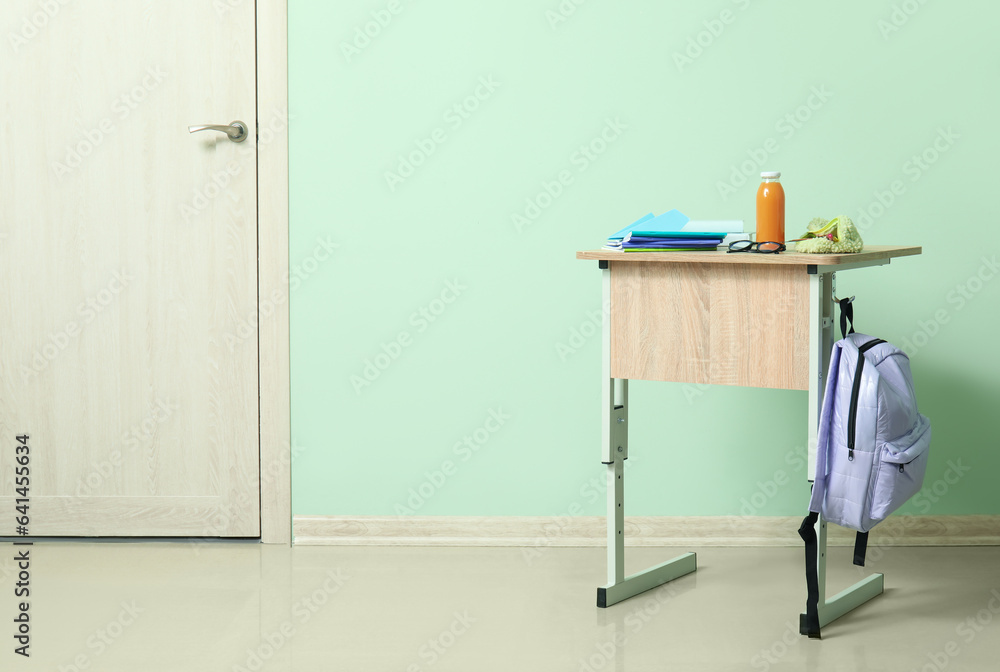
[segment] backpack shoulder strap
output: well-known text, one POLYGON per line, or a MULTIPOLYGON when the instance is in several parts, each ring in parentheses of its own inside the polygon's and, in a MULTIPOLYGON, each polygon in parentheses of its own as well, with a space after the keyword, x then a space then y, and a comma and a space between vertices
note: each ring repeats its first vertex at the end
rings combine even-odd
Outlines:
POLYGON ((821 630, 818 615, 819 588, 818 579, 818 547, 815 526, 819 516, 818 512, 810 512, 804 519, 798 530, 799 537, 803 539, 805 546, 805 555, 807 594, 806 612, 800 616, 800 634, 807 635, 812 639, 821 639, 821 630))
POLYGON ((840 299, 838 303, 840 307, 840 326, 842 338, 846 338, 848 333, 852 334, 855 333, 853 322, 853 302, 855 297, 840 299), (850 324, 850 331, 847 330, 848 321, 850 324))
POLYGON ((859 566, 864 566, 865 562, 868 538, 868 532, 857 532, 854 550, 853 564, 859 566))
POLYGON ((822 508, 826 491, 827 477, 827 455, 829 448, 829 437, 835 391, 838 375, 843 344, 839 342, 833 346, 827 377, 817 436, 816 457, 816 468, 809 507, 809 513, 804 519, 798 531, 805 545, 805 568, 807 587, 806 613, 800 618, 800 633, 816 639, 821 639, 821 633, 818 614, 819 589, 818 584, 818 546, 815 526, 822 508))

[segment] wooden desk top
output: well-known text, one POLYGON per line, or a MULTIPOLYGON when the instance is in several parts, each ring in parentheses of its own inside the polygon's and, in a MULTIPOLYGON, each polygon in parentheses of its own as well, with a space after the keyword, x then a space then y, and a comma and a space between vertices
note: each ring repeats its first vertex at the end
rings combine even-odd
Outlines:
POLYGON ((862 252, 850 254, 809 254, 787 251, 779 254, 729 253, 725 250, 678 252, 619 252, 599 249, 595 250, 579 251, 575 254, 578 259, 635 262, 713 263, 730 264, 762 264, 835 266, 836 265, 876 263, 881 260, 921 254, 923 248, 916 246, 900 246, 866 245, 862 252))

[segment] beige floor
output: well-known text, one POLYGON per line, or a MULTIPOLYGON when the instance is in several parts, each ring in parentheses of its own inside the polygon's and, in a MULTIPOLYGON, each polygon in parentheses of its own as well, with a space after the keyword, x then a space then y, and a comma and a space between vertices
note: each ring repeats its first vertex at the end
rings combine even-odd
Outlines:
MULTIPOLYGON (((870 569, 886 573, 886 594, 825 629, 823 641, 811 641, 797 635, 797 615, 805 601, 801 550, 796 548, 699 548, 699 572, 605 610, 595 608, 595 588, 604 578, 603 549, 545 549, 529 554, 518 548, 416 548, 268 547, 247 543, 38 543, 31 547, 31 659, 14 655, 14 547, 4 542, 0 574, 0 670, 103 671, 358 670, 396 672, 514 670, 586 672, 601 670, 973 670, 1000 671, 1000 548, 898 548, 874 551, 870 569)), ((844 548, 831 549, 831 580, 836 591, 861 577, 844 548)), ((630 572, 673 556, 677 549, 628 549, 630 572)))

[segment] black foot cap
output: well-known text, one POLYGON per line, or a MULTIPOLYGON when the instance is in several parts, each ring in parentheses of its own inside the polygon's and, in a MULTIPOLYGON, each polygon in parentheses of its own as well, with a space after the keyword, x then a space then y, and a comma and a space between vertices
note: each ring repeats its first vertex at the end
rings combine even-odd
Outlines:
POLYGON ((821 632, 810 632, 807 623, 807 618, 806 614, 800 614, 800 621, 799 625, 800 629, 800 635, 807 635, 811 639, 821 639, 821 632))

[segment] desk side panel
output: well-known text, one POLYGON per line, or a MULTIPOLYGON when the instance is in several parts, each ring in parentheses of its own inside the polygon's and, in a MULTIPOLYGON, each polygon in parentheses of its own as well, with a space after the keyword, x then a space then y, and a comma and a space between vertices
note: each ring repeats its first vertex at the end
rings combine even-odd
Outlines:
POLYGON ((616 378, 693 382, 708 382, 710 373, 710 274, 703 264, 639 264, 611 261, 611 376, 616 378))
POLYGON ((673 264, 611 263, 611 376, 619 378, 807 390, 808 386, 808 276, 802 267, 681 263, 673 264))

